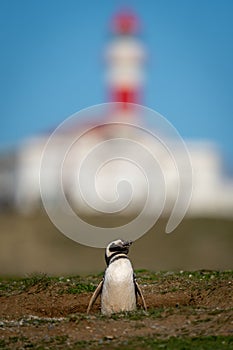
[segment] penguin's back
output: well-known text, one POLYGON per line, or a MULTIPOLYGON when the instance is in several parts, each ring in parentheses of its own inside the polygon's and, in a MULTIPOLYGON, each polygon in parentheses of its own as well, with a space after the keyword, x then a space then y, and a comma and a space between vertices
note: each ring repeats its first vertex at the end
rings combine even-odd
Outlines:
POLYGON ((101 311, 103 314, 110 315, 114 313, 125 311, 132 311, 136 309, 136 300, 133 269, 131 263, 129 259, 118 259, 110 264, 107 268, 105 272, 104 281, 101 298, 101 311))

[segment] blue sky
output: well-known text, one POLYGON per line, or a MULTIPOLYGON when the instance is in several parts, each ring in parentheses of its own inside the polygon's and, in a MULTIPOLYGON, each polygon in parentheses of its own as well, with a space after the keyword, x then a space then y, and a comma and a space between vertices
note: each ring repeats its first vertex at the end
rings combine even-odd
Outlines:
POLYGON ((14 146, 26 137, 41 131, 50 129, 78 110, 96 104, 106 102, 107 95, 103 77, 104 67, 102 54, 105 46, 110 38, 108 28, 111 16, 125 4, 130 7, 140 16, 143 26, 141 37, 147 47, 148 55, 147 72, 148 76, 144 96, 144 104, 165 116, 178 130, 185 139, 210 139, 217 143, 228 161, 233 162, 233 0, 142 0, 126 1, 92 0, 0 0, 0 116, 1 120, 0 137, 0 150, 14 146))

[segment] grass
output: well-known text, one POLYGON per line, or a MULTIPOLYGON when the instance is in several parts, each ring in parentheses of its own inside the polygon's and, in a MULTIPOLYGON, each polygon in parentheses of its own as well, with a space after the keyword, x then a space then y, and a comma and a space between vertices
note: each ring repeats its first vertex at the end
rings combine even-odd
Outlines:
MULTIPOLYGON (((32 274, 23 278, 0 278, 0 296, 18 294, 32 289, 35 293, 50 288, 59 288, 58 294, 78 294, 86 292, 86 293, 91 292, 92 294, 102 278, 103 272, 98 274, 85 277, 78 276, 58 277, 51 277, 45 274, 41 273, 32 274)), ((192 284, 192 290, 197 290, 201 288, 209 289, 212 282, 216 279, 218 282, 222 280, 231 282, 233 278, 233 271, 197 271, 189 272, 185 271, 175 272, 150 272, 146 270, 136 270, 137 281, 141 284, 153 286, 153 284, 160 284, 159 293, 162 295, 169 293, 173 293, 181 290, 185 291, 186 287, 192 284)))
POLYGON ((113 341, 103 340, 98 343, 91 341, 84 341, 78 342, 74 345, 73 349, 96 349, 100 350, 107 349, 115 349, 128 350, 135 349, 162 350, 160 349, 169 350, 218 350, 222 350, 226 349, 229 350, 233 349, 233 337, 215 336, 210 337, 195 337, 191 338, 187 337, 182 338, 178 337, 171 337, 165 340, 161 339, 157 339, 145 337, 140 337, 131 339, 120 343, 116 343, 113 341))
POLYGON ((9 346, 13 345, 25 344, 22 348, 27 349, 27 348, 40 350, 51 349, 68 349, 73 350, 84 349, 95 350, 114 349, 129 350, 133 349, 137 350, 141 349, 154 350, 189 350, 232 350, 233 348, 233 336, 218 336, 196 337, 170 337, 166 339, 161 339, 149 337, 134 337, 124 341, 120 341, 106 337, 97 341, 95 340, 88 341, 82 340, 70 344, 69 339, 67 335, 48 337, 38 342, 32 341, 25 337, 11 337, 6 341, 0 341, 0 349, 8 349, 9 346))
MULTIPOLYGON (((131 345, 133 349, 138 349, 142 348, 151 349, 182 350, 188 349, 197 350, 203 350, 233 349, 233 337, 210 336, 212 337, 192 337, 194 338, 188 337, 172 337, 165 340, 156 339, 152 338, 138 338, 129 343, 128 350, 131 345)), ((122 350, 128 348, 123 346, 122 350)))
POLYGON ((37 273, 28 276, 24 278, 0 278, 0 296, 8 295, 17 294, 27 291, 34 287, 34 292, 48 289, 50 287, 60 287, 60 293, 77 294, 85 292, 93 292, 95 289, 100 279, 96 275, 96 277, 91 276, 84 279, 84 278, 79 276, 65 277, 51 277, 45 274, 37 273))
POLYGON ((36 286, 40 287, 40 289, 45 289, 54 282, 57 278, 50 277, 45 274, 35 273, 36 274, 31 274, 31 275, 24 278, 1 278, 0 281, 0 296, 2 295, 9 294, 11 295, 15 293, 20 293, 29 290, 31 287, 36 286))
POLYGON ((85 292, 95 292, 93 291, 97 288, 96 287, 94 284, 86 284, 82 283, 78 283, 74 285, 68 288, 67 287, 66 293, 71 294, 77 294, 85 292))
MULTIPOLYGON (((45 274, 38 273, 22 278, 0 278, 0 296, 5 296, 15 294, 19 294, 30 290, 34 293, 44 290, 56 288, 59 294, 70 294, 93 293, 101 279, 102 279, 103 273, 98 274, 85 277, 78 276, 58 277, 51 277, 45 274)), ((202 289, 209 290, 213 281, 215 280, 219 282, 224 281, 228 281, 228 283, 232 283, 233 275, 233 271, 197 271, 189 272, 185 271, 175 272, 150 272, 146 270, 136 270, 137 281, 144 286, 149 285, 159 285, 157 292, 163 295, 169 293, 173 293, 186 290, 186 288, 191 286, 191 290, 196 291, 202 289)))
POLYGON ((211 280, 215 278, 225 280, 232 279, 233 275, 233 271, 232 270, 220 271, 204 270, 194 271, 177 271, 175 272, 171 271, 167 271, 151 272, 146 270, 142 270, 140 269, 135 271, 137 278, 139 278, 143 281, 152 283, 157 281, 166 280, 173 280, 178 278, 181 279, 193 279, 197 281, 201 281, 205 280, 207 281, 211 280))
MULTIPOLYGON (((35 286, 41 290, 46 289, 51 286, 59 285, 66 293, 73 294, 77 294, 85 292, 93 292, 103 276, 103 272, 98 274, 85 277, 78 276, 56 277, 51 277, 45 274, 41 273, 32 274, 23 278, 0 278, 0 295, 11 294, 15 292, 20 293, 26 291, 35 286)), ((180 285, 184 286, 190 282, 197 282, 201 285, 206 284, 214 279, 221 280, 229 280, 230 283, 233 278, 233 270, 225 271, 195 271, 189 272, 185 271, 175 272, 150 272, 146 270, 135 270, 137 280, 140 284, 149 285, 160 282, 161 286, 165 281, 170 286, 168 290, 165 284, 163 289, 161 289, 161 294, 165 294, 171 292, 175 292, 180 290, 179 285, 171 286, 171 282, 180 282, 180 285)))
MULTIPOLYGON (((19 316, 17 320, 4 319, 0 324, 0 330, 9 331, 9 335, 0 340, 0 349, 68 349, 72 350, 79 349, 101 350, 108 349, 120 349, 124 350, 137 349, 145 349, 185 350, 189 349, 204 350, 233 349, 233 336, 207 335, 213 334, 202 330, 207 328, 215 322, 221 322, 228 325, 225 329, 230 330, 230 316, 232 309, 229 304, 223 309, 214 306, 189 304, 178 305, 155 307, 151 304, 147 312, 140 309, 134 312, 129 312, 112 315, 110 319, 99 312, 89 315, 85 313, 65 314, 64 319, 32 316, 19 316), (98 340, 87 331, 85 340, 72 339, 69 332, 71 327, 75 331, 88 325, 88 329, 102 328, 111 321, 114 328, 123 323, 122 333, 127 326, 131 325, 131 332, 124 335, 114 332, 103 336, 104 333, 98 333, 97 339, 102 334, 98 340), (179 327, 175 333, 169 333, 167 326, 167 319, 175 320, 177 316, 185 320, 179 327), (43 336, 36 338, 32 336, 26 337, 24 333, 25 327, 30 328, 33 336, 36 329, 44 330, 43 336), (21 334, 12 332, 14 328, 21 329, 21 334), (57 334, 50 333, 48 329, 59 330, 57 334), (69 330, 62 333, 65 324, 69 330), (145 335, 136 338, 135 334, 145 335), (196 332, 191 332, 193 326, 196 332), (172 338, 171 334, 178 334, 172 338), (155 333, 155 337, 149 336, 155 333), (188 327, 185 322, 189 321, 188 327), (139 331, 140 333, 133 333, 139 331)), ((204 296, 209 294, 217 285, 221 290, 222 285, 229 286, 233 283, 233 271, 226 271, 220 272, 216 271, 170 272, 150 272, 146 270, 136 270, 137 281, 150 293, 156 292, 162 298, 170 298, 169 292, 174 299, 177 292, 182 291, 204 291, 204 296)), ((25 292, 31 294, 42 292, 38 297, 49 291, 48 295, 55 297, 59 295, 77 294, 74 300, 82 293, 92 293, 95 289, 102 277, 103 273, 85 277, 79 276, 57 277, 50 277, 44 274, 35 274, 22 278, 0 278, 0 296, 18 295, 25 292)))

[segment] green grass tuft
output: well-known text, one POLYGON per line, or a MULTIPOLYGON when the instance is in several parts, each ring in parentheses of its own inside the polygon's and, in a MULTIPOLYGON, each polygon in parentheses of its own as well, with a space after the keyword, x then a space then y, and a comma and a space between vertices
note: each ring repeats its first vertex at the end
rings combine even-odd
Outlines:
POLYGON ((66 291, 66 293, 71 294, 78 294, 86 292, 94 292, 94 291, 96 288, 97 287, 92 284, 87 284, 79 283, 81 284, 77 284, 73 286, 68 287, 66 291))

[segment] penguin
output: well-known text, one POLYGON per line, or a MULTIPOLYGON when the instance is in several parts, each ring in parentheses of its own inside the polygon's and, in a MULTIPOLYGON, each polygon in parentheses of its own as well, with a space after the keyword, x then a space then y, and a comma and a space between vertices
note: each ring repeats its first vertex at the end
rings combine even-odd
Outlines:
POLYGON ((89 313, 98 296, 101 295, 101 313, 104 315, 110 316, 115 313, 130 311, 136 310, 137 304, 137 296, 139 295, 142 300, 144 310, 147 310, 146 304, 140 288, 136 280, 132 265, 128 257, 129 248, 133 241, 126 241, 119 239, 108 244, 105 253, 105 259, 107 266, 102 280, 97 287, 91 298, 86 312, 89 313))

